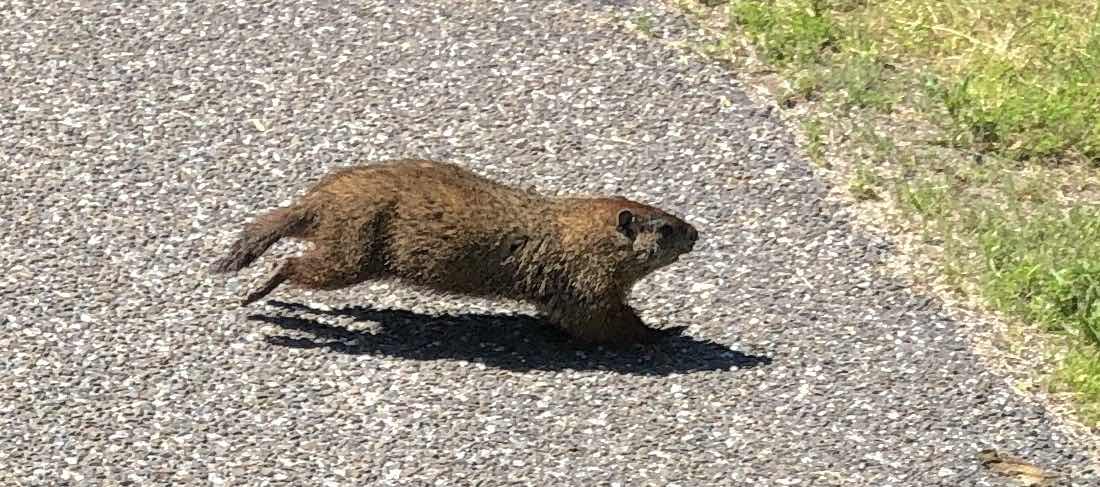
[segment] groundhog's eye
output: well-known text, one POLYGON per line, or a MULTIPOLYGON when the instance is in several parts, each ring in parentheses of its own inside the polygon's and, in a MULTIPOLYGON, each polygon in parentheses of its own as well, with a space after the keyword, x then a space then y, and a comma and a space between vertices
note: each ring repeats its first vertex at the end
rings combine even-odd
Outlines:
POLYGON ((629 210, 623 209, 618 212, 617 217, 617 223, 616 230, 629 239, 632 240, 636 237, 636 231, 633 225, 635 217, 629 210))
POLYGON ((617 217, 617 227, 622 228, 629 226, 634 220, 634 216, 631 210, 623 209, 618 212, 617 217))

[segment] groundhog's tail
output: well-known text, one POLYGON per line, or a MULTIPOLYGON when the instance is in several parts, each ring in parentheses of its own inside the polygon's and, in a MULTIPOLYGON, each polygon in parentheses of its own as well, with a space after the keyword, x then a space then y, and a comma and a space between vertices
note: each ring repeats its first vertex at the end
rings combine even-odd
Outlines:
POLYGON ((211 270, 216 273, 228 273, 238 271, 248 266, 276 242, 283 237, 300 232, 308 221, 308 214, 296 208, 284 208, 276 209, 261 216, 248 225, 233 244, 228 254, 218 260, 211 265, 211 270))

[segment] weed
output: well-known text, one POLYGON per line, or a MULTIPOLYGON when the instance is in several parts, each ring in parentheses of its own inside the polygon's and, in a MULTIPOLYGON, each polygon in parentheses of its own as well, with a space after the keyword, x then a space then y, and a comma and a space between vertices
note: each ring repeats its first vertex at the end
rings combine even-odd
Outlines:
POLYGON ((889 135, 879 132, 873 125, 864 123, 859 125, 856 134, 862 147, 866 148, 871 158, 872 162, 879 164, 884 164, 890 162, 896 158, 898 152, 897 147, 893 140, 889 135))
POLYGON ((807 154, 812 160, 820 165, 825 165, 824 152, 824 142, 825 132, 823 123, 820 119, 814 118, 805 121, 802 126, 803 131, 807 138, 807 154))
POLYGON ((893 98, 891 93, 883 89, 882 85, 886 82, 885 73, 886 69, 883 62, 871 55, 857 55, 839 66, 833 82, 845 95, 842 104, 845 108, 872 108, 882 112, 889 111, 893 104, 893 98))
POLYGON ((639 14, 633 18, 633 23, 640 32, 648 36, 654 36, 654 29, 653 18, 647 14, 639 14))
POLYGON ((780 104, 789 108, 794 106, 799 103, 816 99, 816 95, 821 89, 823 84, 823 80, 821 72, 817 70, 801 70, 791 75, 791 81, 787 84, 788 88, 778 95, 780 104))
POLYGON ((948 206, 947 199, 949 186, 941 182, 930 180, 919 180, 917 181, 908 181, 901 183, 897 190, 898 199, 903 203, 904 207, 916 212, 917 215, 926 219, 934 219, 942 215, 948 206))
POLYGON ((858 200, 876 200, 881 199, 875 187, 881 182, 873 170, 864 165, 857 167, 853 176, 849 184, 849 192, 858 200))
POLYGON ((1079 346, 1071 348, 1061 363, 1056 373, 1057 381, 1054 385, 1054 390, 1059 392, 1059 384, 1065 384, 1067 389, 1081 396, 1083 400, 1078 403, 1078 412, 1087 423, 1094 425, 1100 424, 1100 352, 1092 348, 1079 346))

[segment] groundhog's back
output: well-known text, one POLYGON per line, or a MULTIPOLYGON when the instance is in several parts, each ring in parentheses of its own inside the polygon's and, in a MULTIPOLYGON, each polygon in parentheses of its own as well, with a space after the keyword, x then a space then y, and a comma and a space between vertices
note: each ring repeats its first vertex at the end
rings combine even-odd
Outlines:
POLYGON ((421 160, 401 160, 350 168, 335 172, 323 179, 306 198, 306 205, 324 208, 325 219, 341 222, 330 231, 350 232, 362 227, 371 219, 381 218, 383 234, 369 237, 380 241, 391 274, 442 290, 485 295, 514 295, 517 270, 515 260, 509 258, 518 245, 540 238, 547 229, 538 221, 547 215, 550 201, 534 193, 506 186, 450 163, 421 160))

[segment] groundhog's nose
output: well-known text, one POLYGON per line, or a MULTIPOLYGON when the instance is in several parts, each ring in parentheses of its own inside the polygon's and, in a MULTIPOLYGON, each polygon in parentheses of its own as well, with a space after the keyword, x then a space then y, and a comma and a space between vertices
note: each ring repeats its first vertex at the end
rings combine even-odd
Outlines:
POLYGON ((689 240, 693 243, 697 241, 699 236, 697 230, 693 227, 689 226, 688 229, 688 235, 689 240))

